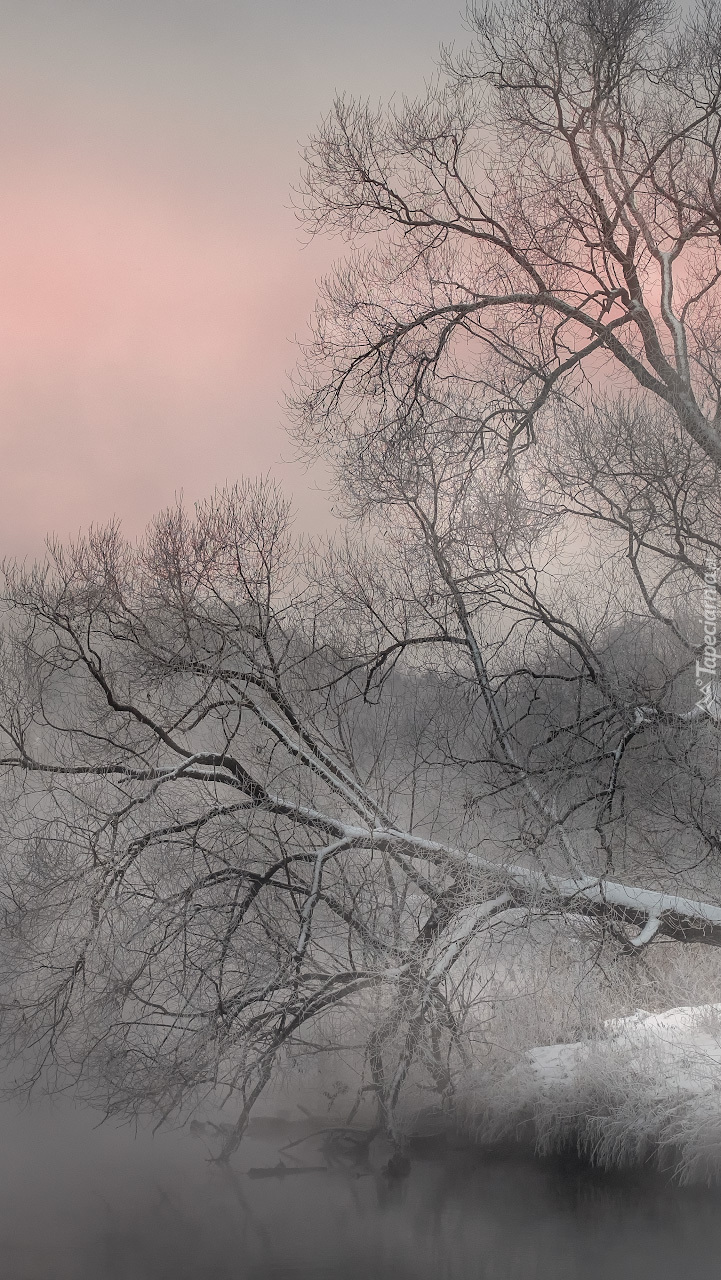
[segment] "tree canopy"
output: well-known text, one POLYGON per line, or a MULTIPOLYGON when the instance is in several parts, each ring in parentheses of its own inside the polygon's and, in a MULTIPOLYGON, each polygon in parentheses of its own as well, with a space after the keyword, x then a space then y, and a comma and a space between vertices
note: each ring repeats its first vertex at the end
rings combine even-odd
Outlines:
POLYGON ((308 444, 373 427, 379 413, 403 423, 416 412, 432 413, 436 404, 459 407, 482 439, 497 435, 512 452, 529 444, 555 395, 577 398, 612 377, 618 387, 638 388, 669 406, 689 437, 717 464, 721 461, 721 379, 719 367, 721 24, 715 4, 701 3, 684 19, 660 0, 511 0, 501 5, 471 6, 467 14, 473 42, 463 54, 445 51, 440 71, 422 98, 384 108, 341 97, 306 150, 301 210, 311 230, 340 232, 354 247, 321 289, 315 332, 295 401, 302 436, 308 444))

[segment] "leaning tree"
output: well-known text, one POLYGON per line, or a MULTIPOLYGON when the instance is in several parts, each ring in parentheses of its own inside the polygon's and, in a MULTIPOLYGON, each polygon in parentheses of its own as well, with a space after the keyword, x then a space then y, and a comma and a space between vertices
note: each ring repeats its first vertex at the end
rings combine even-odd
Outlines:
POLYGON ((368 454, 354 501, 368 506, 373 489, 383 526, 312 551, 293 542, 286 505, 270 487, 245 485, 199 507, 192 518, 179 508, 158 519, 139 546, 128 545, 114 527, 52 552, 41 566, 7 568, 2 668, 3 871, 2 1005, 4 1045, 24 1062, 29 1078, 76 1084, 116 1113, 169 1115, 210 1096, 239 1102, 221 1154, 228 1159, 241 1138, 254 1104, 286 1055, 355 1046, 361 1091, 375 1099, 380 1120, 396 1137, 404 1087, 420 1071, 448 1102, 457 1070, 469 1059, 468 1014, 483 992, 483 941, 538 917, 586 918, 595 938, 631 954, 660 941, 721 943, 721 895, 715 859, 719 840, 717 723, 704 709, 689 707, 687 620, 676 606, 671 627, 653 610, 619 610, 618 582, 586 552, 581 590, 559 571, 567 551, 558 504, 508 483, 503 456, 481 469, 465 435, 445 428, 441 462, 435 435, 384 455, 375 479, 368 454))
POLYGON ((114 1112, 168 1115, 209 1096, 238 1104, 220 1156, 232 1155, 261 1093, 290 1056, 350 1045, 357 1053, 359 1094, 374 1099, 380 1121, 396 1137, 404 1092, 422 1075, 445 1103, 471 1050, 470 1026, 485 989, 489 940, 500 931, 513 942, 532 919, 552 917, 629 957, 662 944, 721 943, 718 681, 694 682, 707 644, 698 617, 716 618, 721 525, 715 299, 718 285, 718 44, 713 10, 700 10, 682 30, 658 4, 531 3, 470 14, 476 43, 419 102, 385 113, 341 101, 309 150, 305 193, 312 226, 339 228, 358 242, 326 287, 297 407, 303 445, 333 448, 347 528, 315 548, 294 537, 288 506, 270 485, 244 483, 187 513, 180 506, 160 517, 136 546, 98 529, 34 567, 6 566, 0 677, 2 804, 2 1030, 7 1051, 21 1055, 29 1078, 78 1084, 114 1112), (612 402, 605 394, 611 369, 619 371, 612 402))

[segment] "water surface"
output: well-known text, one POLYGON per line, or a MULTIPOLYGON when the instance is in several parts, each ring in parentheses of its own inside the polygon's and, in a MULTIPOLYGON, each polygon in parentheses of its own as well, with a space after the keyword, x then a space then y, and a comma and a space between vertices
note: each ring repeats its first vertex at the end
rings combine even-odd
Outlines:
MULTIPOLYGON (((0 1193, 0 1274, 14 1280, 423 1280, 676 1280, 679 1276, 714 1275, 721 1257, 721 1192, 676 1189, 655 1178, 604 1176, 563 1161, 541 1163, 520 1155, 454 1151, 415 1158, 408 1178, 392 1182, 381 1171, 381 1164, 359 1175, 348 1168, 281 1178, 252 1179, 244 1169, 275 1163, 286 1135, 256 1135, 238 1158, 238 1169, 226 1173, 207 1163, 204 1143, 180 1134, 135 1138, 127 1131, 95 1130, 88 1115, 45 1113, 5 1117, 0 1193)), ((319 1156, 312 1144, 297 1155, 313 1164, 319 1156)))

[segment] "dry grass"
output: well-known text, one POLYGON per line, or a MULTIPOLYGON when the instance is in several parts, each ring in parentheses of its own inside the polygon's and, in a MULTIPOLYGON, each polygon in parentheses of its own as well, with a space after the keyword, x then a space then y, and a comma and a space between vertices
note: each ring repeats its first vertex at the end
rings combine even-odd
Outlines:
POLYGON ((592 954, 581 935, 563 942, 548 929, 530 935, 509 969, 500 962, 484 989, 492 1017, 479 1029, 472 1067, 458 1079, 458 1111, 464 1128, 479 1140, 531 1139, 540 1154, 572 1149, 602 1168, 620 1168, 651 1163, 673 1169, 681 1183, 721 1181, 721 1018, 714 1006, 721 996, 721 956, 708 949, 661 945, 637 960, 592 954), (687 1053, 680 1041, 653 1034, 631 1037, 606 1024, 641 1007, 652 1013, 688 1005, 703 1005, 693 1024, 693 1042, 687 1053), (559 1055, 558 1070, 553 1070, 554 1054, 531 1055, 535 1046, 576 1045, 559 1055))

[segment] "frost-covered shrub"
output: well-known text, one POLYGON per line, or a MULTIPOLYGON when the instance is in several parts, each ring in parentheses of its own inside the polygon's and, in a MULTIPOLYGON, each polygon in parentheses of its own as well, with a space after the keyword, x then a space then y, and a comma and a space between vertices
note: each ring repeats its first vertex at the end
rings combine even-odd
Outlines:
POLYGON ((681 1182, 721 1180, 721 1005, 685 1006, 654 1015, 643 1009, 625 1018, 608 1020, 596 1039, 532 1048, 501 1079, 469 1075, 461 1096, 466 1119, 475 1125, 475 1135, 486 1140, 524 1137, 532 1139, 540 1155, 570 1148, 603 1168, 620 1168, 652 1162, 663 1167, 672 1166, 681 1182))
POLYGON ((639 956, 620 956, 617 948, 602 947, 581 920, 570 933, 567 919, 561 928, 550 921, 530 927, 520 947, 518 933, 499 939, 485 958, 484 1015, 468 1033, 473 1046, 471 1065, 457 1079, 457 1113, 464 1131, 483 1141, 522 1139, 533 1142, 539 1154, 571 1148, 604 1168, 654 1163, 674 1169, 681 1182, 721 1180, 721 1004, 721 955, 711 949, 662 944, 639 956))

